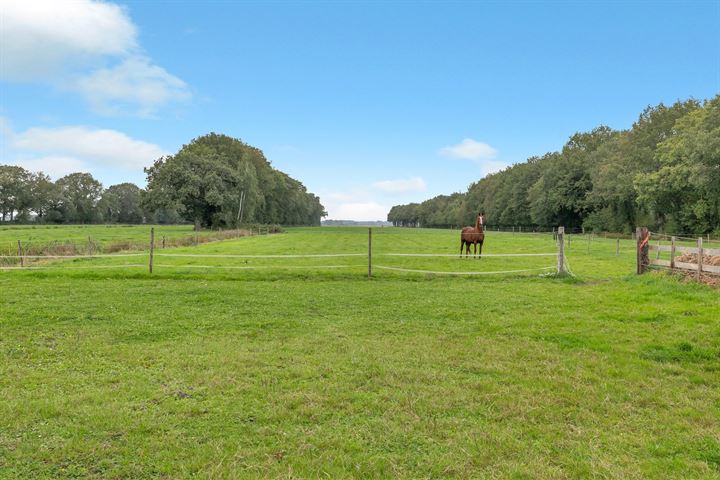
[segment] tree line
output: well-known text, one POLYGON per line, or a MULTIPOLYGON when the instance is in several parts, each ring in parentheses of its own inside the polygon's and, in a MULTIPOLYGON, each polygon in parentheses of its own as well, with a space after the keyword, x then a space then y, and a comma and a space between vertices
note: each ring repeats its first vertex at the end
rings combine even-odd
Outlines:
POLYGON ((573 135, 560 151, 547 153, 489 175, 471 184, 466 192, 438 196, 423 202, 393 206, 387 220, 398 226, 442 227, 471 224, 477 212, 484 212, 488 223, 497 226, 526 226, 534 228, 547 228, 560 225, 594 231, 630 232, 639 224, 664 232, 720 233, 720 95, 702 102, 692 99, 667 106, 661 104, 645 109, 630 129, 617 131, 604 126, 573 135))
POLYGON ((131 183, 123 183, 106 188, 89 173, 73 173, 53 181, 43 172, 31 172, 19 166, 0 164, 0 221, 19 223, 171 223, 192 222, 198 228, 221 228, 253 223, 293 225, 318 225, 326 213, 318 197, 308 192, 303 184, 271 166, 261 150, 225 135, 212 133, 195 139, 175 154, 159 158, 146 170, 147 186, 144 190, 131 183))

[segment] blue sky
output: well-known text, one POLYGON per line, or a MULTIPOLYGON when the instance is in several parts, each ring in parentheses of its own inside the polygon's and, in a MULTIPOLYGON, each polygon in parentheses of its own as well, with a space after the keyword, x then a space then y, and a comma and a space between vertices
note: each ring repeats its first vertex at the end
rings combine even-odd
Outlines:
POLYGON ((144 186, 143 168, 162 154, 173 153, 193 138, 212 131, 231 135, 262 149, 273 165, 298 179, 320 196, 332 219, 384 219, 390 206, 463 190, 490 171, 560 148, 571 134, 603 124, 627 129, 645 106, 692 97, 703 100, 720 92, 720 0, 701 2, 165 2, 23 1, 0 0, 0 161, 59 176, 74 171, 89 171, 107 186, 128 180, 144 186))

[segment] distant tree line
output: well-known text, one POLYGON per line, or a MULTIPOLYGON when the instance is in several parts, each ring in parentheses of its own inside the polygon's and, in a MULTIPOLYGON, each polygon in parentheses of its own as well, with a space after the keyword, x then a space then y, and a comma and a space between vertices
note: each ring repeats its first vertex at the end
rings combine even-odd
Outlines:
POLYGON ((177 154, 159 158, 146 171, 148 184, 145 190, 131 183, 123 183, 106 188, 89 173, 73 173, 54 181, 42 172, 31 172, 19 166, 0 165, 0 221, 19 223, 169 223, 192 222, 198 228, 221 228, 253 223, 293 225, 318 225, 326 213, 318 197, 308 192, 302 183, 273 168, 260 150, 228 136, 212 133, 196 139, 181 148, 177 154))
POLYGON ((702 103, 692 100, 646 108, 629 130, 615 131, 602 125, 589 132, 574 134, 560 151, 532 158, 485 177, 470 185, 467 192, 438 196, 423 202, 393 206, 387 219, 395 225, 433 227, 471 224, 478 211, 484 212, 488 223, 499 226, 551 227, 561 225, 570 228, 583 228, 595 231, 628 232, 640 225, 667 232, 720 233, 720 95, 702 103))

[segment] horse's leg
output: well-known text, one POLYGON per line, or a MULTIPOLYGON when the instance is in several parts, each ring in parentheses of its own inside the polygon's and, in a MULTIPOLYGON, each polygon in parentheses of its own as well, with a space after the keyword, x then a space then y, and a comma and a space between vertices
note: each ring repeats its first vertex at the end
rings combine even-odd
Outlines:
POLYGON ((480 241, 479 244, 479 256, 481 259, 482 255, 482 251, 483 241, 480 241))
POLYGON ((477 257, 477 252, 478 246, 477 242, 474 242, 474 257, 477 257))

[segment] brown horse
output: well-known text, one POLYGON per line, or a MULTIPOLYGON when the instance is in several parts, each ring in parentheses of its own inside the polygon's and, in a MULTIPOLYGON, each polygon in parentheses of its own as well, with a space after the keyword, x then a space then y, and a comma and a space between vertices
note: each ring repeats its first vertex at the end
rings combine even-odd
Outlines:
POLYGON ((466 257, 470 254, 470 244, 474 244, 474 256, 481 255, 484 238, 484 217, 483 213, 478 213, 474 227, 463 227, 461 234, 461 242, 460 255, 462 258, 463 246, 466 246, 466 257), (479 250, 477 249, 479 244, 479 250))

